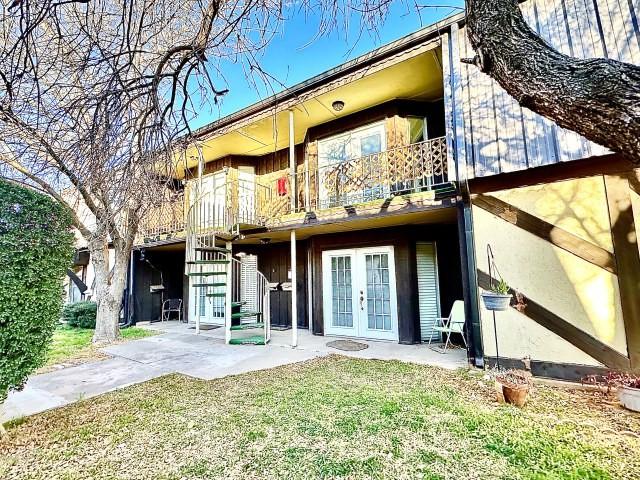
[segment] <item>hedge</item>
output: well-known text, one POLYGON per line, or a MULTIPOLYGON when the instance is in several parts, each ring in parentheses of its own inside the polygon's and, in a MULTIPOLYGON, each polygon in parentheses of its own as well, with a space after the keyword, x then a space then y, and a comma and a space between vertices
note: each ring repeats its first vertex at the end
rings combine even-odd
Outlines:
POLYGON ((29 374, 44 363, 47 349, 55 327, 59 320, 63 297, 63 282, 66 270, 70 266, 73 253, 73 235, 70 229, 71 219, 69 212, 58 203, 46 196, 26 188, 20 187, 0 179, 0 276, 0 404, 5 398, 9 391, 23 386, 29 374))
POLYGON ((61 320, 65 322, 72 327, 91 329, 95 329, 97 310, 97 305, 95 302, 87 301, 80 301, 65 305, 62 310, 61 320))

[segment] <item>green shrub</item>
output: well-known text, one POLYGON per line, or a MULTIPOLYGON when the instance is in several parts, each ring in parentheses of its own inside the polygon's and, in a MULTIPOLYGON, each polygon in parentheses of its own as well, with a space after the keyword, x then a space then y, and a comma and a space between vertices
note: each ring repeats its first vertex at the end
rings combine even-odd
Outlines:
POLYGON ((0 274, 0 403, 11 389, 21 389, 29 374, 44 363, 46 351, 59 318, 63 295, 63 281, 66 270, 70 265, 73 252, 73 235, 70 230, 71 220, 69 213, 60 205, 46 196, 25 188, 0 180, 0 274))
POLYGON ((66 322, 70 327, 95 329, 97 309, 97 305, 95 302, 87 301, 81 301, 65 305, 62 310, 61 320, 66 322))

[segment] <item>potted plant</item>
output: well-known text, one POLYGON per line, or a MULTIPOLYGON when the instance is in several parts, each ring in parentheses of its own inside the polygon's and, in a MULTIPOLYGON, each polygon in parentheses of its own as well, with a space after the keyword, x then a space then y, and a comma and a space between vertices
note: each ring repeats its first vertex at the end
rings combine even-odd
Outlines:
POLYGON ((611 394, 612 389, 616 389, 618 399, 623 406, 628 409, 635 412, 640 412, 640 376, 622 372, 610 372, 605 375, 592 375, 584 378, 583 383, 605 387, 607 396, 611 394))
POLYGON ((625 382, 620 384, 618 388, 618 399, 623 406, 628 409, 636 412, 640 412, 640 377, 627 376, 625 382))
POLYGON ((486 309, 492 311, 503 311, 508 309, 512 296, 509 292, 510 288, 508 284, 501 278, 497 283, 493 284, 490 291, 483 291, 481 294, 482 299, 486 309))
POLYGON ((497 371, 495 375, 495 385, 498 403, 508 403, 520 407, 524 406, 527 400, 532 385, 531 374, 527 372, 519 370, 506 370, 502 371, 497 371))

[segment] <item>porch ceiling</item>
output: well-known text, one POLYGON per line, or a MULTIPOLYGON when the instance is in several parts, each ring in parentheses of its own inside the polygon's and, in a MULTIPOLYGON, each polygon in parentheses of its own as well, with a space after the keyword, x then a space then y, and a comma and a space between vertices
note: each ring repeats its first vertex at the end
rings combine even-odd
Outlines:
MULTIPOLYGON (((306 95, 290 107, 294 113, 295 144, 302 143, 309 128, 371 107, 395 99, 434 100, 443 97, 443 82, 441 62, 441 51, 435 42, 414 52, 407 52, 401 56, 407 59, 396 59, 388 66, 375 65, 334 81, 306 95), (343 111, 338 112, 333 110, 332 103, 337 100, 341 100, 345 103, 343 111)), ((240 126, 233 126, 213 134, 201 144, 203 155, 206 162, 232 155, 259 156, 287 147, 289 143, 289 115, 286 109, 275 112, 264 112, 240 126)), ((179 168, 180 177, 184 174, 184 164, 191 168, 197 165, 197 150, 189 149, 179 168)))
POLYGON ((296 230, 296 239, 301 240, 317 235, 373 229, 405 225, 446 224, 454 224, 456 220, 456 207, 449 207, 398 215, 383 215, 357 219, 347 219, 343 221, 305 225, 295 228, 290 226, 285 230, 272 230, 258 234, 250 235, 243 239, 235 241, 239 244, 257 244, 267 237, 271 243, 288 242, 290 238, 290 233, 292 229, 296 230))

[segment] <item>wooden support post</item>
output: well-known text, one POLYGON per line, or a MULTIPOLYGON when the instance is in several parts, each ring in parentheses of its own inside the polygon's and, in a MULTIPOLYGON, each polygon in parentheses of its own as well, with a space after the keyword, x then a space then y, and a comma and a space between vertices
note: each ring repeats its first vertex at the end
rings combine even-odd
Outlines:
POLYGON ((226 254, 229 262, 226 266, 227 272, 225 290, 225 310, 224 314, 225 326, 225 344, 229 344, 231 339, 231 329, 232 301, 233 279, 233 266, 231 249, 232 251, 232 242, 227 241, 224 247, 230 252, 226 254))
POLYGON ((289 155, 290 179, 290 205, 292 213, 296 211, 297 203, 297 187, 296 170, 295 149, 294 114, 293 110, 289 110, 289 155))
POLYGON ((291 311, 292 333, 292 347, 297 347, 298 338, 297 321, 297 277, 296 273, 297 267, 296 259, 297 255, 296 248, 296 233, 293 229, 290 234, 291 250, 291 296, 292 300, 291 311))
POLYGON ((304 161, 304 169, 305 179, 304 190, 305 208, 305 212, 311 212, 310 197, 310 178, 309 163, 309 159, 308 152, 305 152, 304 161))
POLYGON ((622 311, 627 343, 627 347, 631 370, 640 370, 640 303, 637 298, 640 291, 640 258, 637 241, 637 234, 630 194, 629 180, 621 175, 604 175, 604 180, 608 205, 614 251, 617 267, 618 281, 622 311))

